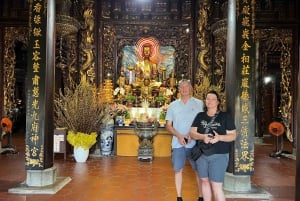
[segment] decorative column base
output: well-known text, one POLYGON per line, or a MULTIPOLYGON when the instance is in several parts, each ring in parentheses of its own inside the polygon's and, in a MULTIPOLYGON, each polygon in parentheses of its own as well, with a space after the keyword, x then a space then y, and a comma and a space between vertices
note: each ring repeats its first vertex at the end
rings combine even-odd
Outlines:
POLYGON ((27 174, 26 183, 28 186, 43 186, 52 185, 56 180, 56 167, 52 167, 47 169, 41 170, 27 170, 27 174))
POLYGON ((44 170, 27 170, 27 176, 26 181, 18 185, 17 187, 11 188, 7 191, 10 193, 17 194, 54 194, 61 189, 68 183, 71 181, 71 177, 60 177, 56 178, 56 167, 52 167, 44 170))
POLYGON ((226 173, 224 183, 224 187, 225 197, 228 198, 253 199, 268 200, 272 197, 270 193, 269 193, 260 187, 255 185, 251 184, 250 176, 246 175, 247 176, 241 175, 234 175, 230 173, 226 173))
POLYGON ((250 176, 248 175, 234 175, 231 173, 226 172, 224 183, 224 190, 236 192, 250 191, 251 189, 251 183, 250 176))

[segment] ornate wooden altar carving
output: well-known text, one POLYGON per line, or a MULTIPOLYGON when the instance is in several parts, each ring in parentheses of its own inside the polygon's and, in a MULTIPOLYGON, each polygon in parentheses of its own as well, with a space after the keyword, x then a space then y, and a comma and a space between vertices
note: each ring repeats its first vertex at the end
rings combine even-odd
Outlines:
POLYGON ((134 46, 140 37, 152 37, 156 38, 161 46, 172 46, 175 50, 175 65, 176 79, 181 78, 182 75, 187 78, 192 78, 194 61, 193 47, 195 46, 193 39, 193 32, 192 14, 191 10, 192 6, 192 1, 176 1, 172 2, 166 1, 156 1, 152 4, 139 5, 139 4, 133 1, 128 1, 124 2, 120 1, 114 1, 114 3, 107 1, 103 1, 101 9, 102 12, 99 39, 102 48, 99 57, 99 64, 101 67, 103 73, 100 74, 101 81, 108 72, 113 72, 115 80, 120 76, 120 63, 118 63, 119 59, 122 55, 122 49, 126 46, 134 46))

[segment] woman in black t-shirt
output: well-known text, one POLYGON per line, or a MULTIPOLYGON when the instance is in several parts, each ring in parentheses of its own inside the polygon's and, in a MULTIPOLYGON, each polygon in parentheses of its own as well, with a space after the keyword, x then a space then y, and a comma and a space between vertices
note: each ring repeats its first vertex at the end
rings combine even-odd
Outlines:
POLYGON ((201 179, 203 196, 204 200, 212 200, 212 192, 216 201, 225 201, 225 196, 223 190, 223 183, 229 159, 229 152, 231 144, 236 138, 236 128, 233 119, 229 113, 220 111, 220 105, 221 101, 219 95, 214 91, 209 91, 206 96, 204 112, 198 113, 194 120, 190 131, 190 135, 193 139, 201 141, 205 144, 210 145, 209 151, 203 150, 203 154, 196 161, 198 173, 201 179))

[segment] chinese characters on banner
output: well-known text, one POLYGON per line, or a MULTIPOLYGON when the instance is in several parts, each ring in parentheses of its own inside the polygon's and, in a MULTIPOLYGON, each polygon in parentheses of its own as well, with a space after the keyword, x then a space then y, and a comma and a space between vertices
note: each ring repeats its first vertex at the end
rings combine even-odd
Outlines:
POLYGON ((240 100, 239 104, 240 112, 239 124, 240 129, 238 132, 238 136, 235 147, 234 168, 234 174, 241 175, 249 175, 254 173, 254 142, 253 144, 255 128, 254 117, 254 92, 253 88, 255 87, 252 83, 254 76, 255 54, 254 31, 254 0, 239 0, 237 7, 237 36, 236 45, 237 64, 236 62, 239 80, 239 91, 238 95, 240 100))
POLYGON ((29 33, 28 59, 27 76, 27 91, 26 126, 26 136, 25 159, 25 165, 26 169, 44 169, 44 136, 41 134, 43 125, 44 125, 45 113, 42 106, 44 102, 44 87, 46 59, 46 39, 47 7, 46 9, 47 0, 31 0, 30 4, 29 33))

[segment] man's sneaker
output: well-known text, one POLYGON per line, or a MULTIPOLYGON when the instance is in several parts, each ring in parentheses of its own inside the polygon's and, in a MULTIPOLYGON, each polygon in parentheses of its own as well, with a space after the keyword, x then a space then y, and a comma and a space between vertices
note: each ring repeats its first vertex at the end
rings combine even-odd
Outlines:
POLYGON ((199 196, 198 201, 204 201, 202 197, 200 197, 199 196))
POLYGON ((183 201, 182 197, 177 197, 177 201, 183 201))

